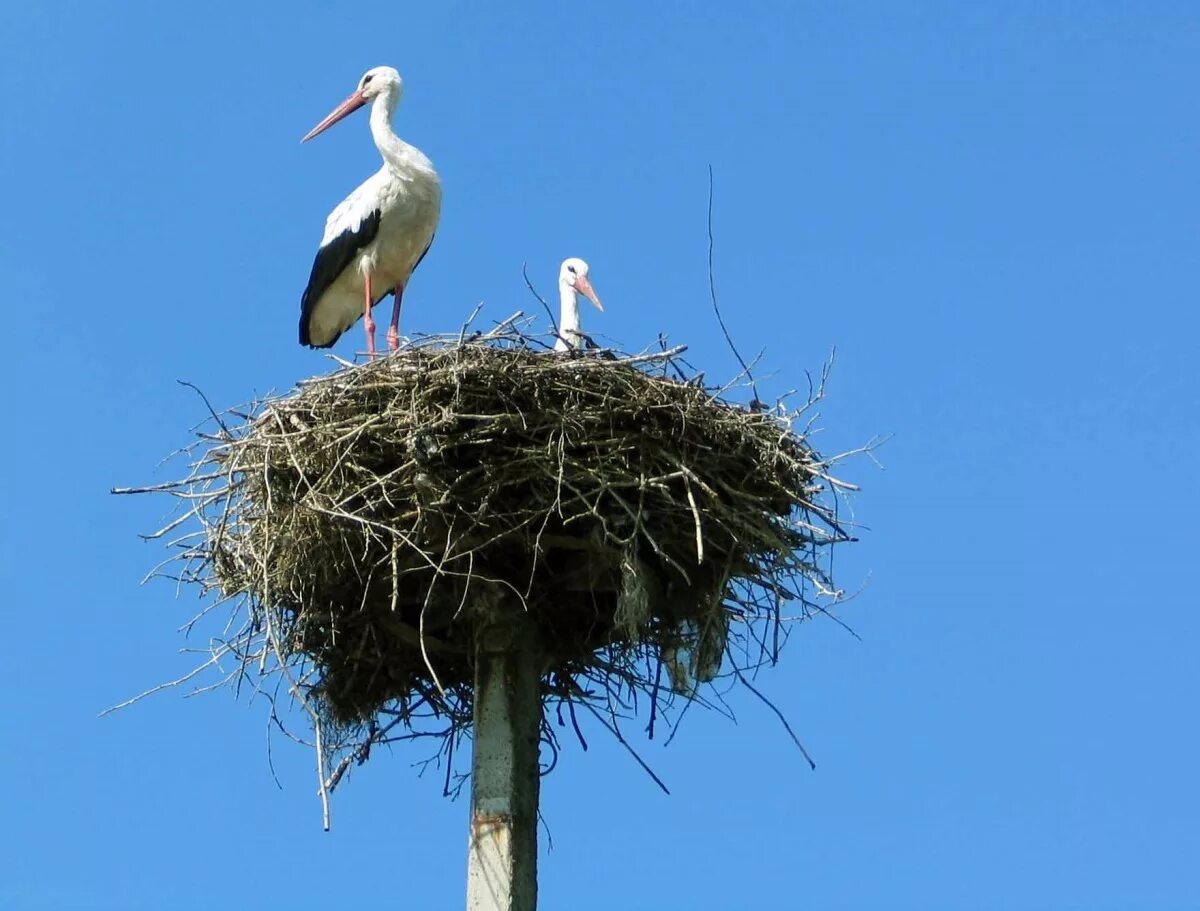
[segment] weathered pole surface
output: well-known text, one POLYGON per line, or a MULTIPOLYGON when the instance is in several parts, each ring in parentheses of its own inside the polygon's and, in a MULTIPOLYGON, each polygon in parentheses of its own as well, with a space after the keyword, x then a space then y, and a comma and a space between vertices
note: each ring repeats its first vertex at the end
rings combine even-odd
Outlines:
POLYGON ((490 627, 477 633, 473 725, 474 729, 467 904, 468 911, 535 911, 537 895, 537 830, 539 786, 540 682, 540 659, 535 632, 529 624, 519 623, 490 627))

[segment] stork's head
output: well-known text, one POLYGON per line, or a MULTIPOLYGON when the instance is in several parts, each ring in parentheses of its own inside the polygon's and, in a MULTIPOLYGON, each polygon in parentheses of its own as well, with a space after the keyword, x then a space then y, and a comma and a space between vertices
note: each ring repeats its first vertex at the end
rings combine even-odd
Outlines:
POLYGON ((603 310, 603 307, 588 278, 589 267, 585 261, 576 257, 565 259, 560 267, 559 288, 566 287, 584 295, 598 309, 603 310))
POLYGON ((398 95, 403 91, 403 81, 397 70, 388 66, 380 66, 368 70, 361 78, 356 92, 368 101, 389 88, 398 95))
POLYGON ((302 139, 303 143, 324 131, 376 97, 390 92, 393 104, 398 101, 403 89, 403 82, 397 70, 387 66, 371 68, 361 78, 355 91, 302 139))

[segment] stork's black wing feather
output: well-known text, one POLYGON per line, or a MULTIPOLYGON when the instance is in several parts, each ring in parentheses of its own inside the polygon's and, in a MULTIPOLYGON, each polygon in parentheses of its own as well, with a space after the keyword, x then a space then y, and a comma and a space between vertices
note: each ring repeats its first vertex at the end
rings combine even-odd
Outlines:
POLYGON ((432 235, 424 250, 417 259, 410 273, 410 276, 414 272, 429 251, 436 235, 432 235))
MULTIPOLYGON (((344 231, 328 243, 321 246, 314 260, 309 280, 301 300, 301 316, 299 326, 299 339, 301 344, 316 347, 311 341, 309 325, 315 307, 322 296, 353 261, 356 255, 377 236, 381 219, 381 211, 377 209, 367 214, 360 222, 356 229, 344 231)), ((319 347, 331 347, 335 339, 319 347)))

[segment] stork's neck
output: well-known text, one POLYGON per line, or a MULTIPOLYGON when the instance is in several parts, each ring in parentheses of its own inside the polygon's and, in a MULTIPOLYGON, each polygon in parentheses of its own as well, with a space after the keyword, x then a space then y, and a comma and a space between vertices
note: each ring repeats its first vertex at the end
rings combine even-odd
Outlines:
POLYGON ((560 338, 555 345, 556 350, 567 350, 571 348, 580 346, 580 316, 577 292, 564 280, 560 285, 560 317, 559 334, 560 338))
POLYGON ((370 127, 374 141, 386 164, 395 171, 405 173, 420 169, 433 170, 431 161, 418 149, 399 138, 393 130, 391 122, 398 100, 397 94, 389 89, 377 95, 372 103, 370 114, 370 127))

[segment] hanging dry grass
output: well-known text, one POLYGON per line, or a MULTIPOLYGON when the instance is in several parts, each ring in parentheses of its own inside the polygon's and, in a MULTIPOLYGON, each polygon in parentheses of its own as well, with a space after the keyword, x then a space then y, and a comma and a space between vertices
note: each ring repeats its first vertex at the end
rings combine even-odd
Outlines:
POLYGON ((675 350, 630 356, 608 352, 556 355, 508 321, 488 334, 423 339, 390 356, 304 382, 292 393, 214 419, 217 430, 200 436, 186 478, 153 488, 181 498, 185 512, 158 535, 182 529, 171 574, 212 596, 206 609, 232 604, 232 619, 210 652, 233 680, 288 693, 306 708, 315 724, 325 786, 335 785, 351 761, 365 759, 372 744, 417 736, 444 736, 447 750, 471 716, 474 632, 522 612, 539 630, 547 703, 590 709, 608 722, 646 698, 652 727, 673 696, 700 698, 697 685, 774 660, 786 631, 784 605, 804 617, 821 597, 834 597, 821 554, 847 537, 832 508, 833 477, 796 427, 797 412, 732 405, 692 375, 675 350))

